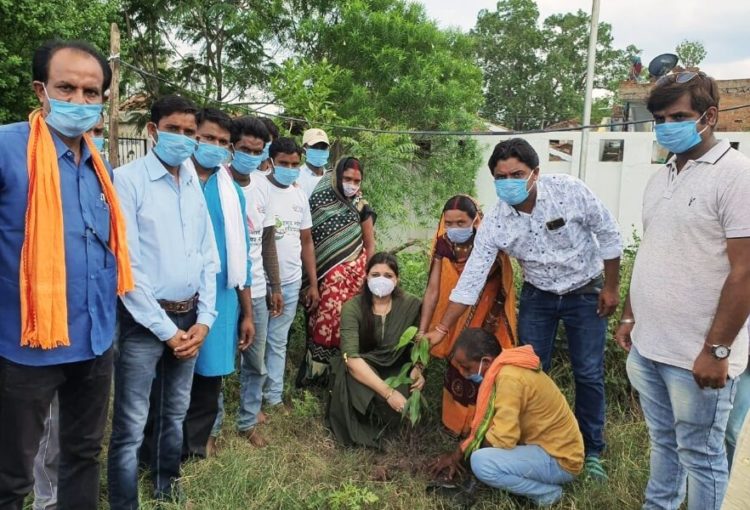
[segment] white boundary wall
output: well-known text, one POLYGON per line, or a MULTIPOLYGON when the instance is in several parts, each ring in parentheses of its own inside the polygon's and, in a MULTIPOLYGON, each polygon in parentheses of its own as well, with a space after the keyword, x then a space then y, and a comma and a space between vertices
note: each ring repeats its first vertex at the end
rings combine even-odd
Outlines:
MULTIPOLYGON (((650 176, 662 165, 651 163, 655 137, 654 132, 590 132, 585 182, 613 213, 619 222, 623 236, 631 240, 633 231, 641 232, 641 208, 643 192, 650 176), (624 140, 622 161, 612 162, 600 162, 601 145, 603 140, 624 140)), ((541 173, 564 173, 578 176, 581 136, 580 132, 558 132, 527 135, 523 136, 539 154, 541 173), (549 161, 550 153, 558 155, 560 151, 550 150, 550 140, 569 140, 573 142, 571 161, 549 161)), ((494 186, 487 164, 495 145, 503 140, 515 137, 512 135, 477 136, 482 158, 475 182, 478 198, 486 212, 497 202, 494 186)), ((750 156, 750 132, 718 132, 717 138, 739 143, 739 151, 750 156)))

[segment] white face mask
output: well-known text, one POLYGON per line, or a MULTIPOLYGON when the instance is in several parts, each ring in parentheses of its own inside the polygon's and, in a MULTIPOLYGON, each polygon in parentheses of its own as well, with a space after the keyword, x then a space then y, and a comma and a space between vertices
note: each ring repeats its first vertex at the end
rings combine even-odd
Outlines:
POLYGON ((369 290, 376 296, 381 298, 391 295, 395 288, 395 283, 392 279, 382 276, 375 277, 369 278, 367 282, 369 290))
POLYGON ((360 188, 360 186, 359 185, 355 185, 348 183, 343 183, 342 186, 343 192, 346 197, 351 197, 355 196, 358 192, 360 188))

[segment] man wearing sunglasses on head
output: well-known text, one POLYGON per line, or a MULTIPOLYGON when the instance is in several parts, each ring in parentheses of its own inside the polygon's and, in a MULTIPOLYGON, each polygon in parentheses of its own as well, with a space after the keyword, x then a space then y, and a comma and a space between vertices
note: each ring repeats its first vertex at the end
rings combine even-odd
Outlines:
POLYGON ((647 107, 654 117, 657 142, 675 154, 648 182, 643 199, 643 237, 634 265, 630 290, 615 338, 628 352, 627 370, 631 383, 638 390, 651 441, 651 464, 644 508, 680 508, 687 491, 688 509, 720 509, 727 483, 727 462, 724 447, 725 430, 735 393, 737 379, 746 367, 748 355, 748 333, 744 326, 750 310, 750 160, 713 135, 718 121, 719 93, 716 82, 705 74, 689 72, 669 75, 659 80, 650 93, 647 107))

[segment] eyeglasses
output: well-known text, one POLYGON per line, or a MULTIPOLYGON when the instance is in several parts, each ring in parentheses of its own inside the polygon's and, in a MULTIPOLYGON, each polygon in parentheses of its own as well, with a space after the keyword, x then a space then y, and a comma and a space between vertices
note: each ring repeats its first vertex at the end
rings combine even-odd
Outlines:
POLYGON ((680 84, 684 84, 687 83, 697 76, 700 76, 701 78, 705 78, 706 74, 702 72, 686 71, 682 72, 664 75, 656 81, 656 86, 662 86, 668 83, 673 82, 680 84))

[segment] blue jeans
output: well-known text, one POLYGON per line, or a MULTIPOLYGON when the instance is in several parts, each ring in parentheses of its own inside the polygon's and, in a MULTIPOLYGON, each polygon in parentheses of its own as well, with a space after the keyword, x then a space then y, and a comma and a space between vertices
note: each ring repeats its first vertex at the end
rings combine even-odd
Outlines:
MULTIPOLYGON (((255 326, 255 338, 253 344, 245 351, 241 353, 240 380, 240 404, 237 425, 238 431, 246 431, 254 427, 257 423, 257 419, 262 403, 262 392, 267 374, 265 361, 269 323, 269 312, 266 302, 266 297, 253 299, 253 314, 255 326)), ((220 414, 223 418, 223 405, 220 409, 220 414)))
POLYGON ((549 506, 560 500, 562 496, 562 485, 571 482, 575 476, 564 470, 557 461, 542 448, 536 445, 520 445, 511 449, 495 448, 481 448, 472 454, 470 460, 472 472, 483 483, 494 488, 501 489, 517 495, 528 497, 539 506, 549 506))
POLYGON ((730 413, 726 429, 726 442, 727 456, 729 467, 731 467, 735 449, 744 420, 750 408, 750 365, 739 379, 737 385, 737 389, 733 403, 733 407, 730 413))
POLYGON ((678 509, 685 498, 687 481, 688 510, 719 510, 727 486, 728 474, 726 454, 724 447, 725 430, 736 387, 736 380, 730 379, 723 389, 700 389, 695 382, 691 371, 644 358, 633 346, 627 360, 627 372, 632 385, 638 392, 650 438, 650 477, 646 489, 644 509, 678 509))
POLYGON ((267 339, 265 353, 265 364, 267 372, 263 389, 263 397, 268 406, 274 406, 282 403, 283 383, 286 359, 286 355, 289 333, 292 324, 295 317, 301 286, 301 280, 284 285, 281 287, 284 304, 280 317, 270 318, 268 324, 267 339))
POLYGON ((553 347, 559 323, 562 319, 566 332, 569 354, 575 381, 575 413, 584 441, 586 455, 599 455, 604 449, 605 394, 604 387, 604 351, 607 327, 607 319, 597 316, 598 294, 568 294, 562 296, 541 290, 525 282, 521 294, 519 311, 518 332, 520 343, 524 345, 532 345, 537 355, 541 358, 545 372, 550 370, 553 347))
MULTIPOLYGON (((157 408, 154 413, 154 444, 151 469, 154 482, 156 499, 173 499, 177 494, 175 483, 180 475, 180 465, 183 437, 183 423, 189 404, 195 359, 179 360, 174 357, 169 347, 125 312, 121 314, 121 333, 118 356, 115 366, 115 389, 111 436, 108 457, 109 506, 113 510, 138 509, 138 452, 144 438, 144 429, 149 412, 150 398, 153 382, 157 408)), ((187 331, 196 321, 195 311, 185 314, 168 314, 180 330, 187 331)))

